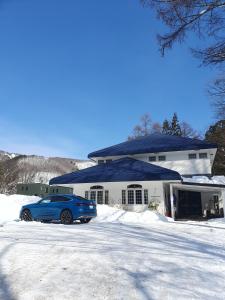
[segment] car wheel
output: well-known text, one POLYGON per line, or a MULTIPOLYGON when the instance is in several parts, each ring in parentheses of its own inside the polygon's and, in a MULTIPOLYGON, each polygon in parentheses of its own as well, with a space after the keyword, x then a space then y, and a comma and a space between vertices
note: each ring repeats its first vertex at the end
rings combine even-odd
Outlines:
POLYGON ((72 224, 73 222, 73 218, 72 214, 70 210, 63 210, 61 214, 60 219, 62 224, 72 224))
POLYGON ((90 222, 91 218, 83 218, 81 219, 80 220, 81 223, 86 223, 90 222))
POLYGON ((21 215, 21 220, 22 220, 27 222, 32 221, 32 216, 30 210, 26 209, 24 210, 23 211, 21 215))

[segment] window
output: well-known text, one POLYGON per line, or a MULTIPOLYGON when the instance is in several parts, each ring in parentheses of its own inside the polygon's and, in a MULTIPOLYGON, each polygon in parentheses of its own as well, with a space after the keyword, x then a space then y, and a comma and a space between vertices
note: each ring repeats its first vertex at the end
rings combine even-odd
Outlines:
POLYGON ((207 158, 207 153, 199 153, 199 157, 200 159, 204 159, 207 158))
POLYGON ((136 193, 135 197, 136 195, 136 204, 142 204, 142 190, 135 190, 135 195, 136 193))
POLYGON ((153 162, 156 161, 156 156, 150 156, 149 159, 149 161, 153 162))
POLYGON ((102 189, 103 189, 103 186, 98 185, 90 187, 91 190, 102 189))
POLYGON ((134 204, 134 190, 128 190, 128 204, 134 204))
POLYGON ((142 185, 136 184, 131 184, 133 185, 128 185, 127 188, 134 188, 132 189, 138 188, 142 188, 142 185))
POLYGON ((147 205, 148 205, 148 191, 146 188, 144 191, 144 204, 147 205))
POLYGON ((125 206, 126 202, 126 190, 122 190, 122 204, 124 204, 125 206))
POLYGON ((103 191, 97 191, 97 203, 99 204, 103 204, 103 191))
POLYGON ((96 200, 96 191, 91 191, 90 194, 90 199, 92 200, 96 200))
POLYGON ((48 188, 46 188, 46 193, 48 193, 48 188))
POLYGON ((23 191, 24 190, 24 186, 22 186, 21 190, 23 191))
POLYGON ((85 191, 85 198, 88 199, 89 199, 88 196, 89 196, 89 192, 87 191, 85 191))
POLYGON ((109 203, 109 191, 107 190, 105 190, 105 204, 108 205, 109 203))
POLYGON ((47 197, 39 201, 39 204, 47 204, 51 202, 51 198, 49 197, 47 197))
POLYGON ((56 193, 58 193, 58 189, 56 189, 56 193))
POLYGON ((104 162, 104 160, 98 160, 98 164, 103 164, 104 162))
POLYGON ((66 202, 70 200, 70 198, 62 196, 52 196, 51 198, 51 202, 66 202))
POLYGON ((108 159, 107 158, 106 163, 108 163, 112 162, 112 159, 108 159))
POLYGON ((28 186, 26 186, 26 191, 28 191, 28 186))
POLYGON ((166 156, 162 155, 160 156, 158 156, 158 160, 161 161, 165 161, 166 160, 166 156))
POLYGON ((53 188, 52 192, 54 193, 55 191, 53 188))
POLYGON ((196 159, 197 157, 196 153, 190 153, 192 154, 188 154, 189 159, 196 159))

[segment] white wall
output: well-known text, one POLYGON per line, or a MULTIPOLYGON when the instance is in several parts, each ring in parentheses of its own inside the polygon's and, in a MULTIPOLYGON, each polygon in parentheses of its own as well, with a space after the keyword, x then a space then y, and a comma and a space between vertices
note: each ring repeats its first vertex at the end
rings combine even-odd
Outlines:
MULTIPOLYGON (((150 163, 158 165, 178 172, 182 175, 194 175, 211 174, 211 170, 214 159, 216 153, 216 149, 205 149, 201 150, 179 151, 169 152, 151 153, 143 154, 129 155, 127 156, 137 159, 150 163), (161 155, 166 155, 166 161, 149 162, 149 156, 158 156, 161 155), (207 153, 208 159, 199 159, 199 153, 207 153), (188 155, 188 154, 197 153, 197 159, 189 159, 188 155)), ((125 156, 116 156, 114 157, 106 157, 109 159, 114 159, 112 160, 119 159, 125 156)), ((101 158, 95 158, 95 160, 103 160, 107 158, 103 157, 101 158)))
POLYGON ((126 190, 128 185, 133 184, 138 184, 142 185, 142 188, 148 190, 148 194, 149 202, 154 202, 159 204, 158 209, 157 209, 160 213, 164 214, 164 198, 163 181, 139 181, 135 182, 109 182, 87 183, 71 184, 67 184, 63 186, 68 186, 73 188, 73 193, 85 197, 85 191, 90 191, 90 187, 96 185, 100 185, 104 187, 104 190, 109 190, 109 205, 114 205, 125 208, 125 209, 129 210, 138 211, 143 211, 149 206, 145 205, 122 205, 122 190, 126 190))

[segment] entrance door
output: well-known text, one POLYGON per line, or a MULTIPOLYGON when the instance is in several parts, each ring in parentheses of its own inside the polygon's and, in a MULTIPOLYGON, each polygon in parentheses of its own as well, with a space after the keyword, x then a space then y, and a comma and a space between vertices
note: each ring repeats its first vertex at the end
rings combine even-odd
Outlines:
POLYGON ((179 218, 198 217, 202 216, 202 211, 201 194, 200 192, 186 191, 180 190, 178 191, 179 199, 177 205, 177 217, 179 218))

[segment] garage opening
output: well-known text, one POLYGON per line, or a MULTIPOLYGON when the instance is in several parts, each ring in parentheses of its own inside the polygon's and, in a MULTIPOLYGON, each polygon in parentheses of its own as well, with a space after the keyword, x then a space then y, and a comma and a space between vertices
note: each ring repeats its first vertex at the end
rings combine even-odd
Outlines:
POLYGON ((188 191, 182 190, 178 190, 178 199, 176 208, 177 208, 176 214, 176 218, 190 218, 188 219, 203 217, 202 210, 202 205, 201 192, 188 191))

